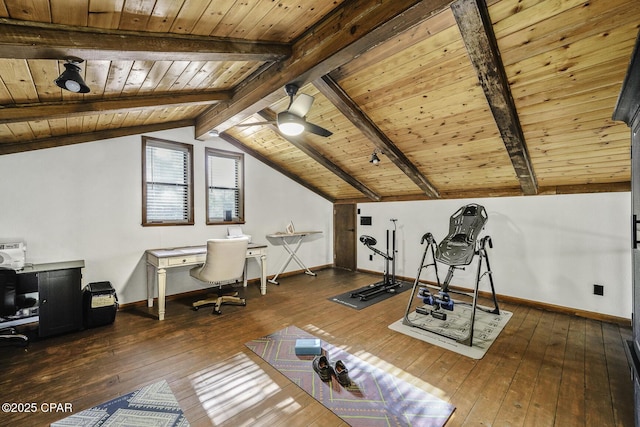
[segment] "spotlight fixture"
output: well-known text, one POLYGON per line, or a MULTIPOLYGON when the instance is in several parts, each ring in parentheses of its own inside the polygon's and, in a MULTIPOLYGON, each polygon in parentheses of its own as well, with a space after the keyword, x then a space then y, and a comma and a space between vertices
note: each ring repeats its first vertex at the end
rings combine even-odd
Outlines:
POLYGON ((209 131, 208 134, 210 137, 218 137, 219 135, 219 131, 215 129, 213 129, 209 131))
POLYGON ((377 154, 378 151, 381 154, 385 154, 381 151, 379 151, 374 149, 369 162, 376 166, 380 163, 380 160, 377 154))
POLYGON ((61 88, 76 93, 87 93, 91 90, 84 82, 80 74, 81 69, 77 64, 83 63, 83 59, 75 58, 66 60, 68 61, 64 64, 65 70, 58 78, 54 80, 55 84, 61 88))

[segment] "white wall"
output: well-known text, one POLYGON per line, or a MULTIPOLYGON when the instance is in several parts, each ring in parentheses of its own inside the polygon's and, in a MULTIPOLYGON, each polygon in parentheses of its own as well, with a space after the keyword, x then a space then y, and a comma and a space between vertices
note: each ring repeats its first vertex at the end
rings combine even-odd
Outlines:
MULTIPOLYGON (((193 139, 193 127, 147 134, 194 145, 195 185, 195 226, 141 227, 141 137, 134 136, 22 153, 0 156, 0 168, 3 178, 0 182, 0 238, 21 238, 27 243, 27 262, 37 263, 84 259, 83 284, 106 280, 114 284, 121 302, 134 302, 146 299, 146 270, 143 256, 145 249, 202 244, 207 238, 225 236, 226 226, 205 226, 204 146, 210 146, 232 151, 236 148, 217 138, 202 142, 193 139)), ((419 240, 425 232, 432 232, 438 242, 447 234, 450 215, 463 205, 472 202, 485 206, 490 217, 484 233, 492 237, 494 248, 488 251, 498 293, 536 301, 627 318, 631 315, 631 262, 629 229, 630 193, 603 193, 578 195, 376 203, 359 204, 361 215, 373 216, 373 226, 358 226, 358 235, 371 234, 378 240, 378 248, 385 250, 385 229, 391 228, 390 218, 397 218, 398 248, 397 275, 415 278, 423 251, 419 240), (604 285, 604 296, 593 296, 593 283, 604 285)), ((283 229, 291 219, 298 229, 320 230, 324 233, 302 245, 299 253, 309 267, 332 264, 332 204, 249 156, 245 154, 245 233, 253 235, 253 240, 269 244, 268 274, 276 274, 287 253, 264 236, 283 229)), ((168 293, 173 294, 201 288, 199 283, 189 277, 186 268, 168 272, 168 293)), ((369 262, 370 251, 358 242, 358 268, 382 272, 385 264, 379 255, 369 262)), ((453 284, 469 287, 473 285, 475 269, 455 273, 453 284)), ((248 277, 259 277, 258 263, 250 262, 248 277)), ((299 270, 293 261, 286 271, 299 270)))
MULTIPOLYGON (((366 203, 358 205, 361 215, 372 216, 373 226, 358 226, 358 235, 367 234, 376 237, 378 249, 385 250, 385 231, 392 228, 391 218, 397 218, 397 237, 398 247, 396 275, 415 278, 424 249, 419 242, 424 233, 431 232, 438 243, 448 234, 449 217, 458 209, 468 203, 477 203, 484 206, 489 216, 483 235, 491 236, 494 248, 488 250, 497 293, 540 302, 631 319, 632 305, 630 215, 630 193, 602 193, 594 194, 501 198, 380 203, 366 203), (604 284, 604 296, 593 295, 593 284, 604 284)), ((384 272, 384 259, 378 255, 370 262, 371 251, 359 243, 358 248, 358 269, 384 272)), ((477 256, 469 269, 455 272, 452 284, 469 288, 474 287, 477 256)), ((431 267, 421 279, 436 280, 431 267)), ((440 264, 438 270, 441 281, 446 273, 447 266, 440 264)), ((484 281, 481 290, 489 290, 488 281, 484 281)))
MULTIPOLYGON (((0 156, 0 168, 3 178, 0 182, 0 239, 17 238, 24 240, 27 246, 27 262, 38 263, 83 259, 86 267, 83 271, 83 284, 99 281, 111 281, 122 304, 146 299, 146 269, 143 256, 146 249, 201 244, 209 238, 226 236, 227 226, 205 226, 204 146, 208 146, 233 151, 240 151, 217 137, 202 143, 193 139, 194 129, 188 128, 152 133, 147 135, 194 145, 194 187, 195 226, 141 227, 141 136, 133 136, 22 153, 0 156)), ((277 241, 268 241, 265 235, 283 230, 291 219, 298 230, 311 229, 324 232, 301 246, 299 254, 309 267, 331 264, 333 251, 332 204, 248 155, 245 155, 245 233, 252 235, 253 241, 268 244, 268 272, 275 275, 287 254, 277 241)), ((187 267, 168 271, 168 295, 201 288, 201 284, 189 277, 187 267)), ((249 279, 260 277, 258 263, 250 262, 248 272, 249 279)), ((286 271, 298 270, 299 266, 292 261, 286 271)))

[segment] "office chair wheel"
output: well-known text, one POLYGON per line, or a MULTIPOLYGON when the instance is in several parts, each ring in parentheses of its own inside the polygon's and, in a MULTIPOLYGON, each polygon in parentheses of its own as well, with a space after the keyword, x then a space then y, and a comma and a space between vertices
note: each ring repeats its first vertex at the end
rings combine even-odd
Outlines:
POLYGON ((221 306, 214 304, 212 314, 219 315, 223 314, 222 313, 221 310, 221 306))

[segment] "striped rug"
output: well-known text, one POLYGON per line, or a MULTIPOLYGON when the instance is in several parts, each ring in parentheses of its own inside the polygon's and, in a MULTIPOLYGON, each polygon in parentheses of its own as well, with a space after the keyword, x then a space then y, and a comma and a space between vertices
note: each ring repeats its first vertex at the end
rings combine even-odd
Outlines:
POLYGON ((341 359, 349 370, 349 375, 354 383, 349 387, 340 386, 334 376, 331 382, 322 382, 313 369, 312 362, 313 356, 296 356, 295 351, 295 343, 297 338, 317 338, 293 325, 284 329, 246 343, 247 347, 351 426, 375 427, 380 426, 410 426, 439 427, 445 424, 455 409, 452 405, 427 392, 404 381, 322 340, 321 345, 323 351, 331 363, 341 359))

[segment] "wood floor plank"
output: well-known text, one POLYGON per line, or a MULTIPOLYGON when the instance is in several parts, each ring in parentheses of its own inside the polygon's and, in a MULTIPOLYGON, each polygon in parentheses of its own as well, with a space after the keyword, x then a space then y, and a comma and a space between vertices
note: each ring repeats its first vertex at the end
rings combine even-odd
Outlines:
POLYGON ((564 355, 564 360, 562 366, 562 374, 556 410, 555 426, 561 427, 570 424, 577 419, 585 419, 585 380, 584 375, 577 375, 576 373, 585 372, 585 357, 586 345, 585 340, 586 336, 585 319, 579 318, 571 318, 567 338, 566 349, 564 355))
POLYGON ((528 427, 536 427, 542 425, 554 426, 555 420, 560 382, 562 375, 562 367, 566 346, 569 322, 568 316, 561 314, 556 314, 550 332, 549 340, 547 341, 543 356, 533 389, 524 425, 528 427))
POLYGON ((629 337, 620 333, 620 328, 614 325, 604 323, 602 325, 608 376, 611 390, 611 404, 614 416, 614 424, 620 427, 633 425, 633 419, 628 417, 629 411, 620 410, 623 408, 633 406, 633 398, 632 393, 627 393, 628 379, 630 372, 619 369, 622 366, 627 366, 627 360, 624 348, 625 342, 629 337))
MULTIPOLYGON (((281 278, 279 286, 269 284, 267 295, 261 296, 255 283, 246 288, 247 307, 224 307, 222 316, 213 316, 210 309, 191 311, 192 296, 168 300, 166 321, 157 321, 157 307, 138 306, 119 311, 114 324, 31 342, 28 348, 0 348, 0 398, 5 402, 71 402, 75 413, 162 379, 166 379, 192 426, 289 426, 346 427, 345 423, 246 347, 245 343, 293 324, 355 355, 374 365, 432 393, 458 407, 446 427, 468 425, 519 426, 544 424, 540 414, 554 414, 556 426, 625 426, 633 424, 632 386, 622 346, 631 335, 630 328, 559 314, 517 304, 503 304, 514 316, 482 360, 474 360, 390 330, 387 326, 403 316, 409 294, 403 293, 359 311, 328 301, 330 297, 380 280, 377 275, 325 268, 314 277, 303 274, 281 278)), ((46 425, 66 415, 39 411, 35 413, 0 413, 0 425, 25 426, 46 425)))
POLYGON ((511 376, 501 370, 506 366, 502 366, 506 361, 502 355, 509 353, 513 340, 507 339, 513 330, 518 328, 521 320, 517 319, 507 324, 505 328, 505 335, 499 337, 491 346, 492 352, 486 354, 482 359, 478 361, 472 375, 468 375, 452 398, 457 400, 457 395, 473 397, 467 400, 469 406, 457 405, 455 419, 459 419, 462 426, 479 425, 490 425, 507 391, 511 376))
POLYGON ((520 355, 520 363, 516 372, 512 377, 510 385, 502 405, 499 409, 494 421, 496 425, 523 426, 532 393, 532 386, 537 375, 542 358, 540 348, 546 345, 548 334, 548 328, 552 320, 552 314, 533 309, 528 311, 525 320, 522 325, 519 335, 513 337, 510 339, 522 341, 523 353, 513 353, 520 355))
MULTIPOLYGON (((490 379, 466 418, 463 425, 492 425, 495 415, 503 403, 512 379, 516 372, 521 361, 518 355, 523 353, 526 344, 521 341, 512 339, 513 335, 520 331, 524 320, 524 316, 517 316, 509 322, 494 345, 499 346, 497 349, 501 354, 511 354, 515 357, 497 357, 497 359, 490 379)), ((527 311, 522 308, 519 310, 514 310, 514 315, 519 311, 527 311)))
POLYGON ((590 426, 594 425, 606 427, 615 425, 612 406, 611 395, 611 391, 604 347, 603 330, 601 322, 593 321, 587 321, 586 326, 586 341, 588 350, 585 357, 585 370, 590 374, 585 376, 585 403, 589 410, 586 414, 586 425, 590 426))

